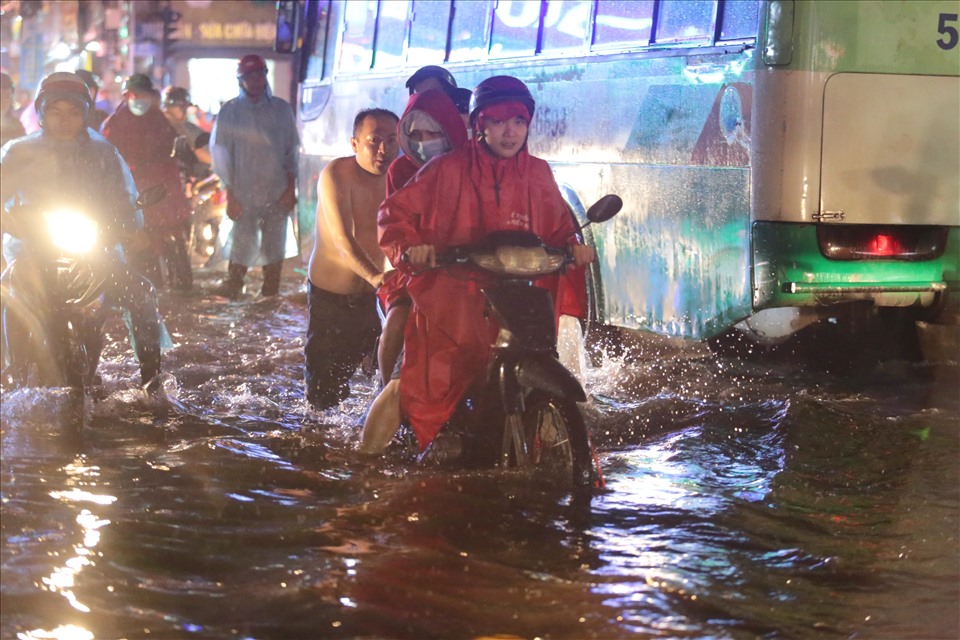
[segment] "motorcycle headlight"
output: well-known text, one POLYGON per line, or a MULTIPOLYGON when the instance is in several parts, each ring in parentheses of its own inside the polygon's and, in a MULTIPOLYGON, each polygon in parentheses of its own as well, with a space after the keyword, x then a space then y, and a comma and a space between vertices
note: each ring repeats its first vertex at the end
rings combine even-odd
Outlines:
POLYGON ((496 248, 493 252, 475 253, 471 255, 472 261, 483 269, 502 275, 529 277, 536 277, 546 275, 557 271, 562 265, 564 261, 564 256, 549 253, 542 247, 525 247, 505 246, 496 248))
POLYGON ((47 227, 53 245, 64 252, 72 254, 81 254, 89 251, 96 245, 98 230, 98 224, 86 216, 75 211, 65 210, 58 210, 44 213, 47 227))

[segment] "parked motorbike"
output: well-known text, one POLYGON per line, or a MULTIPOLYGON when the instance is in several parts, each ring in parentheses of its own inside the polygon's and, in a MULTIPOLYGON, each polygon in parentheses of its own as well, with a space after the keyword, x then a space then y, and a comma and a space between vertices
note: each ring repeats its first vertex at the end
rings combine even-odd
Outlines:
MULTIPOLYGON (((554 308, 548 291, 535 285, 533 280, 558 272, 573 261, 568 248, 547 247, 531 232, 506 231, 492 234, 482 246, 454 248, 438 258, 438 265, 469 265, 495 277, 495 284, 483 288, 489 311, 499 325, 486 376, 463 401, 438 436, 421 455, 421 460, 456 460, 474 466, 514 467, 572 486, 602 486, 602 476, 596 462, 589 436, 577 403, 586 401, 586 393, 578 380, 558 359, 554 308), (458 444, 450 455, 450 442, 458 444)), ((610 219, 623 207, 620 197, 607 195, 589 209, 588 224, 610 219)))
POLYGON ((193 255, 203 261, 204 266, 208 266, 219 259, 221 246, 220 237, 220 228, 225 216, 226 204, 226 199, 223 185, 218 176, 212 174, 192 185, 192 197, 191 201, 193 212, 190 241, 189 245, 193 255))
MULTIPOLYGON (((16 387, 41 386, 87 388, 94 384, 102 346, 102 329, 107 310, 103 302, 105 289, 116 259, 113 250, 118 238, 107 239, 96 221, 84 213, 66 208, 41 211, 22 205, 5 214, 5 229, 26 244, 25 255, 10 265, 3 276, 3 342, 5 353, 2 382, 16 387)), ((161 185, 146 190, 137 201, 138 208, 155 204, 166 196, 166 188, 161 185)))

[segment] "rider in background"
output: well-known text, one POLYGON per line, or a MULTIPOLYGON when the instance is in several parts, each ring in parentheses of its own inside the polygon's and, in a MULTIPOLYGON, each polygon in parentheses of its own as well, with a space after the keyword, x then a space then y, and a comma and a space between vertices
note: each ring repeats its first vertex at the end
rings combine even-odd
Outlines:
POLYGON ((439 89, 453 99, 453 92, 457 89, 457 84, 453 75, 447 70, 442 67, 433 65, 427 65, 419 69, 409 77, 405 84, 410 96, 432 89, 439 89))
POLYGON ((25 135, 25 131, 22 125, 13 113, 14 101, 15 85, 10 75, 5 72, 0 72, 0 148, 9 141, 25 135))
POLYGON ((182 87, 167 86, 162 93, 162 110, 167 119, 180 136, 184 138, 188 144, 189 151, 195 155, 195 159, 203 166, 188 169, 188 174, 193 177, 202 178, 209 174, 212 161, 208 145, 210 136, 200 127, 189 120, 188 115, 193 106, 188 90, 182 87))
POLYGON ((192 275, 187 243, 191 210, 182 185, 179 164, 174 156, 177 133, 161 112, 151 78, 143 74, 132 74, 123 86, 124 100, 103 123, 102 133, 119 151, 129 166, 140 191, 159 184, 166 185, 168 194, 164 200, 143 210, 145 226, 151 238, 152 249, 131 258, 140 271, 159 287, 162 283, 160 259, 165 260, 171 287, 178 290, 189 290, 192 286, 192 275))
POLYGON ((195 194, 195 185, 200 181, 210 177, 212 173, 211 165, 212 159, 208 147, 210 135, 188 119, 188 112, 192 105, 189 93, 184 87, 169 86, 162 92, 162 111, 167 120, 178 134, 174 154, 178 162, 187 197, 192 199, 195 194))
POLYGON ((447 94, 454 103, 460 115, 466 129, 469 131, 470 127, 469 114, 469 106, 472 95, 472 91, 466 88, 456 88, 447 94))
MULTIPOLYGON (((466 145, 426 164, 408 184, 385 201, 379 211, 380 245, 394 266, 412 273, 407 290, 414 304, 407 324, 399 388, 401 412, 409 418, 422 450, 432 441, 472 383, 483 373, 497 328, 484 315, 485 303, 481 278, 468 267, 422 270, 436 265, 436 255, 453 246, 479 243, 495 230, 522 230, 534 232, 546 245, 570 246, 577 267, 595 260, 592 248, 578 244, 573 219, 546 162, 528 154, 527 135, 535 108, 534 100, 524 82, 509 76, 495 76, 484 81, 474 89, 469 119, 476 136, 466 145)), ((366 433, 363 440, 385 447, 393 434, 366 433)))
POLYGON ((100 131, 103 122, 109 115, 107 111, 96 106, 96 102, 99 91, 99 82, 97 76, 90 71, 83 69, 78 69, 75 73, 84 81, 87 86, 94 104, 87 121, 87 126, 95 131, 100 131))
MULTIPOLYGON (((41 210, 63 204, 64 197, 73 206, 98 219, 106 234, 118 240, 132 237, 142 226, 142 220, 136 207, 136 187, 129 170, 114 146, 85 125, 93 103, 82 79, 74 73, 55 72, 42 81, 35 103, 42 130, 6 145, 0 156, 0 200, 5 208, 16 202, 41 210)), ((141 382, 149 392, 159 388, 161 324, 158 311, 156 293, 152 285, 124 262, 123 252, 118 245, 115 249, 112 276, 106 291, 106 302, 123 308, 130 313, 131 337, 140 364, 141 382)), ((22 242, 8 235, 4 239, 4 253, 10 261, 31 259, 22 242)), ((4 298, 5 315, 14 307, 4 298)), ((12 328, 8 314, 4 319, 8 328, 12 328)), ((17 268, 12 263, 8 271, 17 268)))

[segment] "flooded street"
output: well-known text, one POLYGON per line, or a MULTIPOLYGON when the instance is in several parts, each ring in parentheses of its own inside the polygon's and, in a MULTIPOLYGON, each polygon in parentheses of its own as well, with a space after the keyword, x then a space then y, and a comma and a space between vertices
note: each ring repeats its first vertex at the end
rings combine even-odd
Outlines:
MULTIPOLYGON (((2 638, 622 638, 627 636, 677 638, 955 638, 960 636, 960 380, 957 366, 876 360, 835 368, 801 356, 749 362, 714 357, 704 347, 646 346, 600 355, 586 378, 592 400, 585 410, 608 486, 590 496, 530 487, 520 475, 492 471, 458 473, 411 467, 392 457, 374 464, 354 457, 359 423, 376 387, 358 372, 353 395, 338 411, 307 412, 302 397, 302 354, 307 310, 300 277, 288 267, 280 299, 259 300, 259 269, 251 275, 243 300, 163 292, 162 309, 176 346, 165 356, 169 409, 147 402, 135 386, 139 376, 121 322, 113 322, 102 368, 104 391, 79 413, 61 390, 4 390, 2 400, 2 638)), ((200 287, 212 288, 214 275, 199 272, 200 287)))

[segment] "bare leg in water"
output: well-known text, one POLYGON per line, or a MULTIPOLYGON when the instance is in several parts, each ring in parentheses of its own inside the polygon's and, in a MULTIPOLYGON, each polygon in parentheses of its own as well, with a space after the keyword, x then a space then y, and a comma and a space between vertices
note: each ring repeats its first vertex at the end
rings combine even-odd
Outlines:
POLYGON ((400 427, 401 421, 401 414, 399 388, 399 379, 391 379, 373 402, 365 420, 361 436, 360 453, 372 455, 382 454, 389 444, 400 427))

